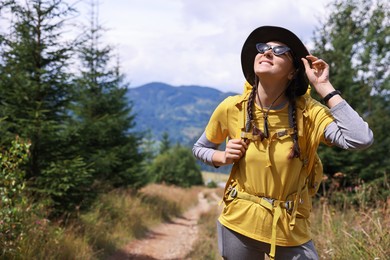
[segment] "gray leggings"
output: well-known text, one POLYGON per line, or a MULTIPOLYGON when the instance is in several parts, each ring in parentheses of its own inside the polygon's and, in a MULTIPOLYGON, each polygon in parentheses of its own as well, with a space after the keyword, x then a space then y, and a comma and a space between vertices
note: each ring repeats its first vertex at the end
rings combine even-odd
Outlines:
MULTIPOLYGON (((242 260, 240 259, 250 260, 254 259, 259 260, 265 259, 265 254, 269 254, 270 250, 270 245, 266 243, 249 238, 229 229, 222 225, 217 220, 218 241, 219 252, 224 259, 233 260, 242 260)), ((311 240, 303 245, 287 247, 277 246, 276 247, 275 259, 286 260, 317 260, 319 259, 313 243, 311 240)))

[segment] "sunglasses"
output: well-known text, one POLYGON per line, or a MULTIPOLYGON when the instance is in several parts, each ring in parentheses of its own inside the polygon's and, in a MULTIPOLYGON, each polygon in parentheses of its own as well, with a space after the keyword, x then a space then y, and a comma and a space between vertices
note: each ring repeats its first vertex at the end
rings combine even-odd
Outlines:
POLYGON ((271 49, 274 55, 278 55, 276 56, 282 55, 291 50, 289 47, 285 46, 271 46, 267 44, 263 43, 257 43, 256 45, 256 49, 257 49, 259 53, 263 54, 267 51, 271 49))

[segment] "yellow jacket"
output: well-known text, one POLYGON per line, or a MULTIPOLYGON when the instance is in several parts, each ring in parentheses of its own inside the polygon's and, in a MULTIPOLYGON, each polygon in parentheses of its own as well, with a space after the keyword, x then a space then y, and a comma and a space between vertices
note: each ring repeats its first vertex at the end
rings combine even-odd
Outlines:
MULTIPOLYGON (((229 180, 226 186, 224 200, 225 206, 219 220, 224 226, 251 238, 271 244, 271 252, 269 256, 273 257, 275 252, 275 245, 284 246, 295 246, 305 243, 311 239, 311 235, 309 217, 311 209, 311 195, 316 192, 317 188, 311 174, 314 168, 321 170, 322 166, 316 152, 320 142, 324 142, 324 129, 333 119, 328 108, 311 98, 309 94, 298 98, 297 103, 298 140, 301 151, 301 158, 287 159, 292 144, 291 129, 289 124, 287 104, 279 110, 271 110, 268 114, 270 137, 261 141, 252 137, 250 133, 245 133, 246 108, 251 86, 247 83, 243 94, 227 98, 216 108, 206 128, 206 138, 213 143, 221 143, 228 138, 240 138, 244 136, 253 140, 249 145, 244 157, 233 166, 229 180), (292 208, 286 208, 286 202, 291 202, 292 208), (232 190, 240 195, 233 198, 232 190)), ((255 105, 255 125, 262 130, 262 113, 260 108, 255 105)))

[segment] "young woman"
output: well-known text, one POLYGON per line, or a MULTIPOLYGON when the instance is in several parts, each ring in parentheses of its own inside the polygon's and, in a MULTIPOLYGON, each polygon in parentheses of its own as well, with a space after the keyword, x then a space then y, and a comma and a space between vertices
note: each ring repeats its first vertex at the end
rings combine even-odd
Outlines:
POLYGON ((244 94, 227 98, 216 108, 203 134, 193 147, 193 153, 200 160, 216 167, 229 164, 233 164, 229 180, 226 186, 224 200, 225 206, 218 220, 218 242, 221 255, 225 259, 263 259, 266 253, 272 259, 319 259, 311 239, 309 216, 311 207, 311 197, 317 190, 322 171, 322 165, 317 156, 316 151, 320 142, 341 147, 345 149, 364 149, 371 145, 373 138, 372 132, 367 124, 347 103, 329 81, 329 67, 326 62, 310 54, 297 36, 287 29, 270 26, 264 26, 256 29, 249 35, 242 48, 241 60, 243 72, 246 79, 244 94), (323 104, 311 98, 308 89, 308 80, 322 98, 323 104), (225 151, 218 150, 218 145, 228 139, 225 151))

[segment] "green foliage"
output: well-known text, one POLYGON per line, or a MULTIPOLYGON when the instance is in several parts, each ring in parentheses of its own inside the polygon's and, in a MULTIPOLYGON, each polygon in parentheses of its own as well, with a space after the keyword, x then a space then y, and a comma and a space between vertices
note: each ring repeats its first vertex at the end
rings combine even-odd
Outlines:
POLYGON ((203 183, 202 177, 200 169, 195 160, 190 149, 179 145, 176 145, 165 152, 157 156, 154 160, 149 169, 150 174, 155 182, 159 183, 163 183, 175 185, 182 187, 189 187, 193 185, 202 185, 203 183))
POLYGON ((160 145, 160 154, 162 154, 168 151, 171 147, 171 142, 169 137, 169 133, 168 132, 164 132, 162 135, 162 139, 160 145))
POLYGON ((24 193, 25 185, 24 177, 25 173, 20 167, 28 160, 28 150, 31 144, 18 138, 12 141, 12 145, 8 148, 1 149, 0 154, 0 236, 0 255, 9 253, 15 249, 15 240, 21 235, 23 228, 21 220, 22 220, 24 213, 21 207, 27 203, 27 199, 24 193))
POLYGON ((213 180, 212 180, 208 182, 206 186, 209 188, 216 188, 218 186, 216 182, 213 180))
POLYGON ((145 165, 145 166, 151 163, 154 158, 158 155, 158 145, 156 141, 156 140, 153 139, 153 136, 150 130, 148 130, 143 134, 143 138, 140 146, 139 147, 140 150, 143 155, 144 153, 145 159, 144 161, 145 165))
POLYGON ((29 161, 25 168, 29 187, 34 191, 39 192, 35 197, 45 197, 62 196, 64 205, 65 197, 71 186, 79 187, 81 183, 91 182, 87 173, 90 172, 89 168, 77 154, 72 146, 72 140, 69 129, 69 105, 74 93, 70 75, 68 71, 73 45, 62 40, 61 35, 65 29, 65 21, 70 18, 74 10, 61 1, 51 1, 33 0, 28 2, 14 1, 8 3, 7 7, 12 13, 13 19, 10 23, 9 35, 3 37, 3 47, 0 51, 2 58, 0 66, 0 94, 2 101, 0 108, 0 116, 6 117, 0 127, 1 134, 0 143, 8 145, 12 137, 16 134, 31 141, 29 161), (70 175, 64 178, 64 174, 70 175), (80 181, 81 177, 86 179, 80 181))
POLYGON ((97 6, 94 1, 91 1, 91 24, 81 38, 81 42, 78 46, 77 52, 81 62, 80 73, 75 80, 76 89, 76 95, 73 107, 74 115, 73 119, 75 130, 78 134, 75 139, 81 156, 90 164, 94 171, 93 175, 95 180, 116 186, 126 186, 139 187, 143 185, 145 181, 141 167, 143 156, 138 150, 141 139, 139 135, 129 131, 134 125, 134 115, 132 115, 132 105, 126 98, 127 84, 122 81, 124 77, 120 72, 120 65, 113 65, 113 49, 109 46, 100 46, 103 28, 98 23, 98 19, 94 16, 97 6))
MULTIPOLYGON (((329 202, 332 206, 336 207, 341 210, 345 210, 351 207, 362 209, 368 209, 374 207, 381 207, 387 200, 390 196, 390 182, 386 174, 385 175, 372 181, 367 183, 362 180, 355 183, 354 182, 352 187, 344 188, 339 188, 332 191, 332 184, 328 185, 331 187, 328 191, 327 195, 329 202)), ((335 179, 332 180, 334 187, 335 179)), ((342 185, 336 185, 339 187, 342 185)))
POLYGON ((320 147, 319 153, 324 165, 324 171, 328 174, 332 175, 337 172, 343 172, 348 178, 347 186, 351 186, 359 179, 370 181, 379 178, 390 171, 390 160, 387 155, 387 151, 390 146, 390 136, 386 133, 390 126, 390 86, 389 82, 390 52, 389 46, 390 22, 388 18, 390 14, 390 5, 388 1, 358 0, 336 0, 331 5, 331 14, 318 30, 314 38, 315 44, 314 55, 319 56, 330 64, 330 79, 335 88, 341 90, 343 96, 354 109, 358 111, 368 123, 374 134, 375 143, 366 151, 352 152, 334 148, 320 147))
POLYGON ((36 180, 36 186, 43 190, 40 192, 50 197, 54 205, 57 210, 56 214, 66 211, 71 212, 75 211, 81 207, 83 202, 85 203, 92 198, 92 186, 93 180, 92 176, 93 170, 88 168, 82 158, 76 157, 69 160, 65 160, 57 162, 52 162, 48 167, 43 170, 41 175, 36 180))
POLYGON ((100 188, 110 189, 114 186, 127 186, 140 187, 146 182, 145 173, 142 169, 143 156, 138 150, 141 136, 130 131, 134 124, 134 117, 131 104, 126 98, 127 88, 118 64, 114 65, 111 46, 99 46, 103 30, 97 24, 97 17, 91 17, 92 24, 89 30, 81 32, 81 41, 65 41, 62 35, 70 25, 75 10, 63 1, 51 1, 33 0, 31 1, 0 1, 0 9, 11 14, 12 20, 8 21, 9 28, 5 34, 0 36, 0 97, 0 116, 5 118, 0 127, 0 144, 9 145, 16 134, 31 141, 30 156, 25 169, 27 173, 24 177, 35 198, 46 200, 54 206, 55 214, 71 211, 90 204, 100 188), (70 73, 70 63, 73 67, 79 65, 80 74, 70 73))

